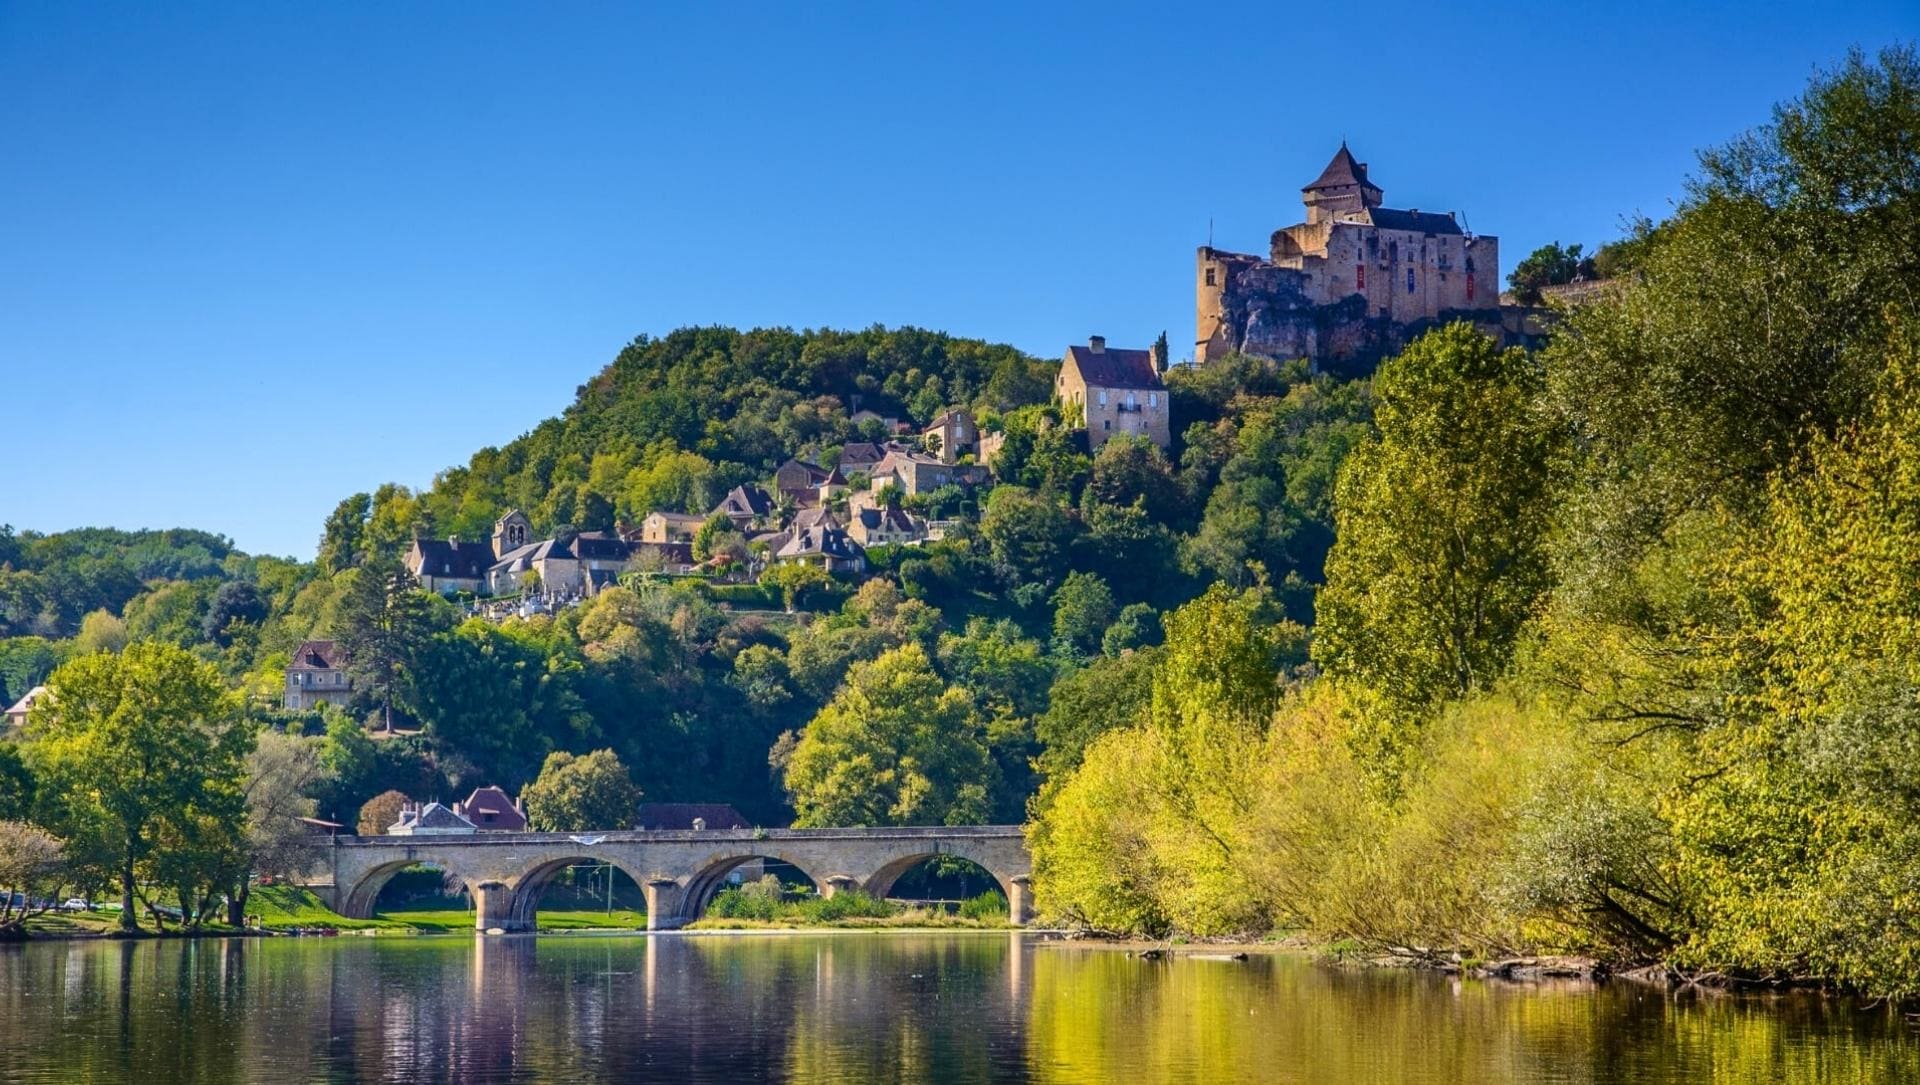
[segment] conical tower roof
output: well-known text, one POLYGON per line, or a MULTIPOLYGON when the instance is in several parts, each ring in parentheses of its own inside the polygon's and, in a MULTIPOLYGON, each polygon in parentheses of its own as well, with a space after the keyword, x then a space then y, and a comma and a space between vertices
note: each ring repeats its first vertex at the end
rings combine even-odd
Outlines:
POLYGON ((1378 193, 1382 190, 1368 180, 1366 165, 1357 161, 1343 140, 1339 149, 1319 176, 1312 183, 1303 187, 1302 192, 1312 192, 1318 190, 1357 186, 1378 193))

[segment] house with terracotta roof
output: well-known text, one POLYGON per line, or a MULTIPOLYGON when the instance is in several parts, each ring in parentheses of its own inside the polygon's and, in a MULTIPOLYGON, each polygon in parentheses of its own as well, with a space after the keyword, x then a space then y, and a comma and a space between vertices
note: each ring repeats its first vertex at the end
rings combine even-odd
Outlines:
POLYGON ((505 832, 522 831, 527 828, 528 821, 521 803, 512 799, 498 786, 490 785, 474 790, 465 801, 456 801, 451 808, 453 813, 466 819, 480 832, 505 832))
POLYGON ((331 640, 310 640, 302 643, 295 651, 285 671, 286 679, 284 708, 294 711, 307 711, 328 703, 344 708, 353 697, 353 683, 346 672, 347 660, 343 651, 331 640))
POLYGON ((1146 437, 1163 449, 1169 448, 1171 435, 1170 403, 1162 377, 1166 361, 1157 347, 1150 350, 1108 348, 1103 336, 1094 335, 1085 346, 1069 346, 1056 382, 1056 397, 1071 425, 1085 430, 1089 452, 1095 452, 1116 434, 1129 434, 1146 437))

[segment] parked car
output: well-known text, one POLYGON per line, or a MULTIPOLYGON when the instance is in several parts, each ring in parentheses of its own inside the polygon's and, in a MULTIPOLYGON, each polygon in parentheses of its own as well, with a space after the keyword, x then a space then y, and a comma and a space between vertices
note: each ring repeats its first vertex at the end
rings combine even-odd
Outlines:
POLYGON ((61 904, 61 910, 72 912, 79 911, 92 911, 92 905, 87 899, 79 897, 73 897, 68 899, 61 904))

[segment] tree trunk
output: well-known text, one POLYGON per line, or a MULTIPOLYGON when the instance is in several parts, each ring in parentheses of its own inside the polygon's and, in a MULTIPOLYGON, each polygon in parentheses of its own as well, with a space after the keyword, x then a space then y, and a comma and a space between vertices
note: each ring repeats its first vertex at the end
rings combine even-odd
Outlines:
POLYGON ((246 918, 245 908, 250 894, 250 886, 247 878, 243 876, 236 890, 228 895, 227 902, 228 915, 227 920, 229 926, 244 927, 246 918))
POLYGON ((134 895, 134 877, 132 857, 130 852, 123 859, 119 876, 121 893, 121 914, 119 924, 122 931, 133 931, 138 929, 134 895))

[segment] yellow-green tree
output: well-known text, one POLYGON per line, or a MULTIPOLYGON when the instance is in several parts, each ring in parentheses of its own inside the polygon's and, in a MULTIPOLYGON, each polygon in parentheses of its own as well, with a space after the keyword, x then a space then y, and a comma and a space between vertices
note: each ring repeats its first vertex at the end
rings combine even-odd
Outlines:
POLYGON ((991 810, 994 770, 982 723, 965 691, 947 685, 935 671, 922 645, 912 641, 852 668, 842 689, 809 723, 786 763, 785 781, 800 827, 953 824, 974 824, 985 820, 991 810))
POLYGON ((1353 450, 1340 475, 1335 494, 1337 538, 1327 560, 1327 583, 1317 599, 1314 657, 1330 674, 1350 677, 1411 710, 1487 685, 1503 671, 1516 636, 1550 583, 1545 541, 1550 518, 1549 485, 1558 430, 1540 406, 1541 374, 1537 361, 1517 349, 1504 350, 1465 323, 1430 332, 1382 367, 1372 387, 1377 434, 1353 450))
POLYGON ((207 842, 220 832, 237 841, 244 816, 244 760, 254 738, 216 670, 182 649, 162 643, 139 642, 118 653, 79 657, 56 670, 47 682, 51 696, 35 708, 28 730, 48 826, 73 843, 76 853, 97 856, 120 882, 123 929, 135 929, 136 868, 155 858, 163 841, 207 842))

